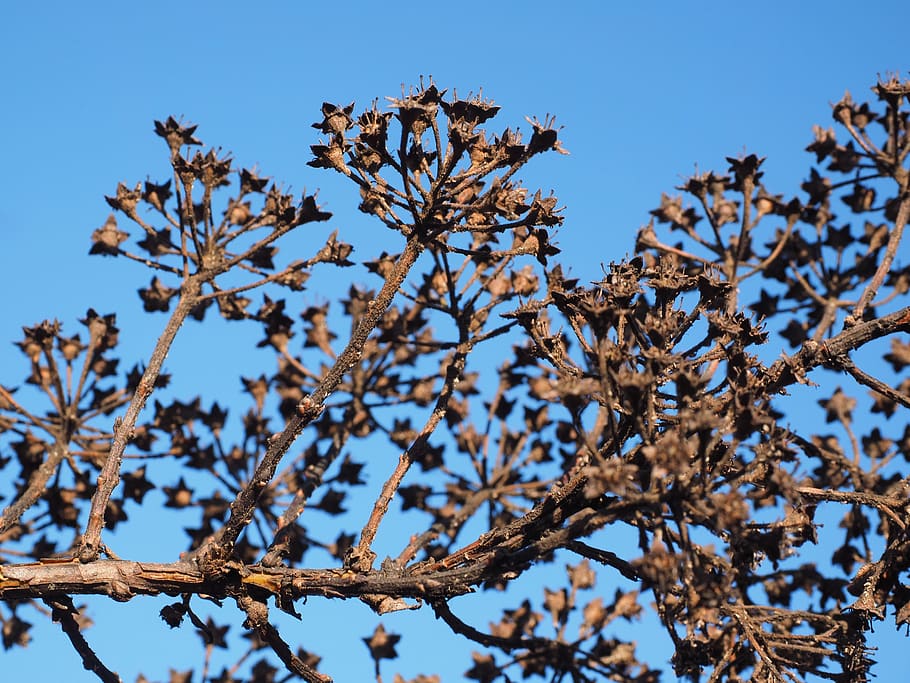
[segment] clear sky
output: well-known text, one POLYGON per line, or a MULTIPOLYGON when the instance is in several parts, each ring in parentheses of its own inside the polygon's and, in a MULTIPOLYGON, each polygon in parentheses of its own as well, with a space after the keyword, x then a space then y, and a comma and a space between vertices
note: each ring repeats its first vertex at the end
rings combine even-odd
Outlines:
MULTIPOLYGON (((117 261, 88 256, 90 234, 110 213, 102 195, 114 193, 116 182, 163 178, 167 173, 165 147, 152 132, 152 120, 174 115, 198 123, 201 139, 231 151, 240 165, 253 166, 299 190, 316 190, 340 229, 356 232, 369 221, 357 213, 353 191, 329 174, 306 166, 321 101, 366 105, 430 74, 440 87, 482 92, 502 106, 500 125, 524 126, 524 116, 556 114, 570 156, 539 160, 524 176, 528 186, 554 190, 568 210, 558 241, 576 277, 599 280, 600 264, 621 258, 632 249, 635 232, 665 192, 696 168, 725 170, 724 157, 747 152, 767 157, 765 181, 771 191, 794 195, 812 160, 804 151, 814 123, 830 126, 830 105, 847 89, 864 98, 879 73, 910 70, 906 31, 910 15, 907 3, 891 0, 860 6, 854 2, 503 2, 259 2, 48 2, 6 2, 0 10, 0 155, 0 282, 0 382, 18 382, 17 351, 9 344, 25 325, 56 316, 71 329, 89 306, 117 314, 125 331, 142 316, 135 290, 147 282, 145 273, 117 261)), ((135 632, 133 620, 155 622, 160 603, 129 606, 129 621, 110 623, 115 611, 99 611, 89 640, 131 682, 139 669, 159 678, 166 674, 149 653, 178 646, 179 637, 156 623, 135 632), (130 661, 115 656, 123 646, 122 625, 130 623, 130 661)), ((55 627, 35 626, 36 641, 28 650, 0 655, 3 680, 19 680, 31 669, 35 680, 91 681, 55 627)), ((190 364, 204 339, 195 331, 169 362, 175 374, 190 364)), ((203 380, 210 389, 236 392, 238 372, 217 371, 203 380)), ((123 351, 133 362, 152 347, 147 337, 124 334, 123 351)), ((898 667, 900 641, 883 636, 879 660, 898 667)), ((341 682, 370 671, 329 669, 341 682)), ((442 671, 445 680, 458 680, 464 667, 442 671)), ((880 680, 894 680, 895 669, 882 669, 880 680)), ((353 648, 368 629, 357 625, 353 648)), ((320 624, 306 626, 319 635, 320 624)))

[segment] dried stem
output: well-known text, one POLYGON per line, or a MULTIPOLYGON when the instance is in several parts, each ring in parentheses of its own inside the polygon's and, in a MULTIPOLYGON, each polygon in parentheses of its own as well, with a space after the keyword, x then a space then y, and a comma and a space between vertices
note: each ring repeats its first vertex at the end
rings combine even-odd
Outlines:
POLYGON ((197 556, 203 558, 209 554, 229 555, 230 551, 240 534, 252 518, 256 503, 274 475, 279 462, 302 431, 309 424, 322 412, 324 401, 337 387, 346 373, 358 362, 370 333, 390 305, 394 297, 422 250, 422 245, 416 236, 412 236, 374 301, 371 302, 346 347, 312 393, 302 401, 298 409, 298 414, 291 418, 283 431, 271 439, 266 452, 256 469, 248 485, 242 489, 230 506, 230 516, 212 540, 197 551, 197 556))
POLYGON ((178 304, 157 342, 123 419, 115 424, 115 430, 109 454, 102 467, 97 480, 97 487, 92 497, 90 513, 79 553, 80 562, 91 562, 98 558, 101 546, 101 532, 104 525, 104 514, 109 500, 120 479, 120 469, 127 444, 131 438, 139 415, 153 390, 171 346, 180 328, 197 303, 202 279, 194 275, 185 281, 178 304))
POLYGON ((43 602, 51 608, 53 620, 60 623, 62 629, 69 639, 72 645, 82 658, 83 666, 86 670, 95 673, 103 683, 121 683, 121 677, 109 669, 103 664, 82 635, 79 625, 75 618, 78 612, 69 596, 63 596, 43 598, 43 602))
POLYGON ((24 513, 43 496, 47 489, 47 484, 56 471, 60 463, 66 458, 68 453, 66 441, 58 439, 51 447, 47 456, 38 468, 33 472, 25 489, 14 502, 7 507, 0 518, 0 534, 5 532, 18 523, 24 513))
POLYGON ((881 261, 873 277, 865 288, 851 315, 850 322, 855 323, 862 320, 864 310, 870 301, 875 297, 885 278, 890 271, 895 256, 902 238, 903 231, 910 216, 910 192, 904 189, 894 226, 891 231, 886 249, 881 261))
POLYGON ((419 453, 427 446, 429 438, 434 432, 446 413, 448 403, 463 373, 468 352, 460 351, 456 355, 447 369, 445 383, 437 399, 435 407, 418 436, 407 450, 402 453, 394 470, 383 486, 375 502, 371 513, 361 532, 360 542, 352 551, 350 557, 352 569, 365 572, 371 568, 375 555, 370 548, 382 519, 386 513, 393 498, 413 461, 412 457, 414 453, 419 453))
POLYGON ((237 596, 237 604, 247 615, 245 626, 255 631, 262 640, 269 645, 290 672, 299 676, 309 683, 332 683, 332 678, 315 670, 293 653, 288 645, 280 636, 279 631, 268 621, 268 608, 265 602, 256 601, 248 595, 237 596))

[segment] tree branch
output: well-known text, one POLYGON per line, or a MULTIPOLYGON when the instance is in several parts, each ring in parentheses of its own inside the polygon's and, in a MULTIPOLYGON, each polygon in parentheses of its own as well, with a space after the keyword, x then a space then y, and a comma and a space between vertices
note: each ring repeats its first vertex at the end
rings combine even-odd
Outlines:
POLYGON ((910 216, 910 192, 904 190, 899 209, 894 226, 891 231, 885 253, 874 275, 865 288, 859 300, 850 317, 852 324, 862 320, 863 312, 870 301, 875 297, 885 278, 890 271, 895 256, 902 238, 903 231, 910 216))
POLYGON ((333 679, 329 676, 318 672, 294 654, 288 645, 280 636, 279 631, 268 621, 268 608, 265 602, 256 601, 248 595, 242 595, 236 598, 237 604, 248 615, 244 625, 257 633, 260 638, 269 645, 290 672, 298 675, 309 683, 332 683, 333 679))
POLYGON ((890 314, 849 327, 830 339, 822 343, 807 341, 795 355, 782 358, 769 367, 765 379, 768 395, 779 393, 787 386, 805 380, 805 374, 816 367, 856 349, 873 340, 901 331, 910 331, 910 307, 906 307, 890 314))
POLYGON ((180 328, 196 304, 202 281, 194 276, 187 279, 184 283, 178 305, 157 342, 123 419, 117 423, 109 454, 98 476, 96 489, 92 497, 90 512, 78 557, 83 562, 90 562, 97 559, 101 548, 100 534, 104 524, 104 514, 111 495, 120 481, 120 469, 125 449, 131 437, 139 415, 152 392, 171 346, 180 328))
POLYGON ((298 404, 298 414, 292 417, 282 432, 271 439, 266 452, 256 469, 248 485, 242 489, 230 506, 230 516, 211 541, 200 548, 194 555, 202 560, 210 556, 227 557, 240 534, 250 521, 258 499, 274 475, 279 462, 305 427, 321 414, 325 400, 337 388, 344 376, 359 360, 368 337, 391 303, 394 297, 423 248, 417 236, 412 236, 408 241, 393 270, 388 276, 376 299, 371 302, 343 352, 339 356, 332 367, 312 393, 298 404))
POLYGON ((398 463, 384 485, 374 504, 372 511, 362 530, 359 544, 351 551, 351 567, 362 571, 370 568, 375 557, 370 548, 382 519, 412 462, 412 454, 419 453, 427 446, 429 438, 445 415, 450 398, 463 374, 467 355, 466 351, 458 351, 446 371, 445 383, 438 397, 434 408, 420 433, 407 450, 401 453, 398 463))
POLYGON ((60 623, 62 629, 82 659, 84 668, 96 674, 100 680, 106 683, 121 683, 120 676, 106 667, 100 660, 82 635, 79 625, 74 616, 79 613, 68 594, 55 597, 46 597, 42 600, 52 609, 52 616, 53 620, 60 623))

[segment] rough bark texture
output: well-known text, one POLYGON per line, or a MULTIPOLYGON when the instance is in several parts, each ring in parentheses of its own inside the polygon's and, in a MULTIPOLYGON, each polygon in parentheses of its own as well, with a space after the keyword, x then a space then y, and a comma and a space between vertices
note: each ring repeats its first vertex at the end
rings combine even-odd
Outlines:
MULTIPOLYGON (((843 134, 817 126, 809 149, 818 164, 792 200, 767 190, 758 156, 730 158, 727 173, 698 173, 662 201, 638 235, 633 257, 576 280, 556 260, 553 231, 564 222, 556 198, 522 188, 517 174, 539 154, 563 152, 554 119, 529 119, 530 136, 489 128, 500 107, 480 97, 456 98, 428 83, 354 116, 354 107, 324 103, 311 165, 343 175, 359 192, 360 209, 387 228, 389 249, 362 263, 377 289, 357 284, 319 289, 319 305, 297 295, 327 267, 348 268, 353 247, 315 225, 329 219, 312 196, 298 197, 212 150, 200 153, 194 127, 171 118, 154 125, 170 150, 170 180, 119 186, 108 202, 115 212, 92 236, 92 253, 127 258, 152 271, 151 283, 138 291, 147 312, 175 310, 146 362, 118 372, 116 318, 87 310, 85 343, 54 320, 27 327, 20 342, 31 396, 0 384, 0 466, 8 484, 0 527, 0 624, 6 649, 28 643, 28 609, 57 621, 86 666, 104 681, 118 681, 117 669, 93 651, 73 595, 174 596, 160 616, 172 628, 188 620, 204 642, 201 680, 271 683, 279 666, 300 680, 328 682, 318 656, 283 639, 268 606, 298 617, 308 596, 360 600, 378 613, 430 608, 455 637, 478 645, 464 676, 486 682, 516 678, 657 682, 665 668, 690 681, 797 681, 819 676, 861 683, 874 671, 865 635, 887 617, 901 628, 910 622, 908 495, 910 487, 910 341, 910 268, 900 251, 910 210, 908 83, 893 79, 875 85, 879 108, 844 97, 832 112, 843 134), (259 325, 276 367, 244 382, 248 408, 169 398, 163 361, 187 318, 202 319, 215 308, 227 320, 259 325), (180 511, 181 524, 161 532, 169 541, 189 535, 169 564, 118 558, 103 534, 158 504, 180 511), (653 607, 674 653, 671 662, 643 662, 625 625, 653 607), (473 624, 454 614, 452 597, 501 590, 514 604, 473 624), (284 264, 278 257, 281 239, 305 224, 313 242, 309 255, 284 264), (242 653, 226 635, 229 626, 197 614, 200 603, 220 620, 236 613, 251 639, 242 653), (557 582, 527 591, 524 574, 555 562, 566 567, 557 582), (816 522, 820 505, 839 510, 838 524, 816 522), (212 668, 215 649, 231 651, 220 676, 212 668), (844 223, 833 211, 845 205, 857 221, 844 223), (620 545, 617 532, 632 529, 634 540, 620 545), (378 482, 374 498, 361 493, 367 481, 378 482), (131 221, 135 235, 120 229, 116 217, 131 221), (378 546, 395 550, 376 565, 378 546)), ((402 638, 379 624, 365 639, 378 681, 402 638)))

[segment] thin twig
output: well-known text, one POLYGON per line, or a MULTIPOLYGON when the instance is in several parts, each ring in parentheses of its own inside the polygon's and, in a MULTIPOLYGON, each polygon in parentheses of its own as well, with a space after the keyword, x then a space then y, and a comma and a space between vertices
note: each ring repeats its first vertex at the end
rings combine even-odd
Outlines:
POLYGON ((48 430, 48 421, 31 413, 15 400, 10 392, 0 384, 0 400, 8 404, 4 408, 17 413, 23 417, 30 424, 48 430))
POLYGON ((40 466, 33 472, 25 489, 14 502, 7 507, 0 518, 0 533, 5 532, 19 522, 22 516, 46 491, 48 482, 68 453, 66 444, 56 441, 51 447, 47 456, 40 466))
POLYGON ((747 279, 760 272, 766 272, 771 263, 773 263, 783 250, 788 244, 796 218, 787 221, 787 226, 785 232, 777 241, 776 245, 769 255, 749 271, 739 278, 741 281, 747 279))
POLYGON ((729 608, 730 613, 741 627, 752 648, 768 669, 769 676, 768 681, 772 680, 770 676, 778 683, 783 683, 785 677, 797 683, 798 679, 789 671, 782 671, 771 657, 770 652, 766 649, 764 638, 752 623, 751 618, 741 606, 734 605, 729 608))
POLYGON ((851 315, 851 319, 854 323, 861 320, 865 309, 868 304, 876 295, 885 278, 890 271, 893 260, 896 255, 902 236, 904 228, 910 215, 910 193, 905 190, 893 228, 890 234, 887 246, 881 262, 873 277, 865 288, 851 315))
POLYGON ((848 357, 834 361, 839 365, 849 374, 860 383, 868 387, 874 391, 884 396, 890 400, 910 409, 910 397, 907 396, 895 390, 886 384, 858 368, 848 357))
POLYGON ((418 237, 413 236, 407 243, 405 248, 375 299, 370 301, 346 347, 312 393, 301 401, 296 415, 291 418, 282 432, 272 438, 248 485, 242 489, 230 506, 230 514, 226 522, 209 542, 200 547, 196 554, 200 558, 214 553, 227 556, 243 529, 249 524, 259 497, 273 478, 279 462, 305 427, 321 414, 326 399, 338 386, 347 372, 357 363, 361 356, 368 337, 392 302, 398 290, 423 249, 418 237))
POLYGON ((809 370, 856 349, 873 340, 884 337, 899 331, 910 331, 910 307, 906 307, 890 314, 848 327, 822 344, 808 340, 795 355, 777 360, 766 372, 763 389, 772 395, 779 392, 787 386, 798 382, 809 370))
POLYGON ((43 599, 44 603, 51 608, 53 620, 60 623, 62 629, 69 639, 73 646, 82 658, 83 666, 86 670, 95 673, 103 683, 121 683, 120 676, 106 667, 91 648, 81 633, 79 625, 74 617, 79 613, 68 595, 55 597, 48 597, 43 599))
POLYGON ((446 372, 445 383, 438 396, 434 410, 430 415, 420 433, 407 450, 402 453, 394 470, 385 483, 376 499, 371 513, 361 532, 360 541, 351 554, 353 561, 352 568, 361 571, 366 571, 370 569, 375 556, 370 547, 383 517, 386 513, 390 504, 404 477, 413 461, 413 454, 418 454, 426 447, 429 439, 447 412, 448 403, 457 385, 463 374, 468 351, 463 350, 458 352, 446 372))
POLYGON ((110 451, 98 476, 97 487, 92 497, 90 513, 79 554, 80 562, 91 562, 98 558, 101 544, 100 538, 104 522, 104 515, 109 499, 120 480, 120 469, 124 452, 140 413, 153 390, 173 341, 186 318, 196 305, 202 279, 192 276, 184 283, 178 305, 157 342, 124 417, 116 425, 110 451))
POLYGON ((294 497, 277 521, 274 538, 263 558, 261 564, 266 567, 273 567, 279 564, 286 548, 287 531, 291 528, 292 523, 299 517, 316 488, 321 485, 326 471, 341 452, 343 441, 336 437, 326 454, 307 466, 304 472, 304 482, 295 493, 294 497))
POLYGON ((295 655, 287 644, 280 636, 279 631, 268 621, 268 608, 265 602, 257 601, 247 595, 243 595, 236 598, 238 606, 247 614, 247 619, 244 625, 257 633, 261 640, 268 644, 290 672, 298 675, 309 683, 332 683, 332 678, 325 674, 321 674, 295 655))
POLYGON ((825 490, 813 487, 799 487, 795 490, 803 496, 816 500, 823 500, 847 503, 854 505, 864 505, 876 508, 887 516, 902 530, 906 530, 906 524, 895 511, 903 511, 906 507, 906 501, 863 491, 847 491, 825 490))
POLYGON ((626 578, 632 581, 641 581, 641 576, 631 564, 609 551, 590 546, 580 541, 575 540, 566 544, 566 548, 582 556, 593 560, 601 564, 612 567, 618 571, 626 578))

